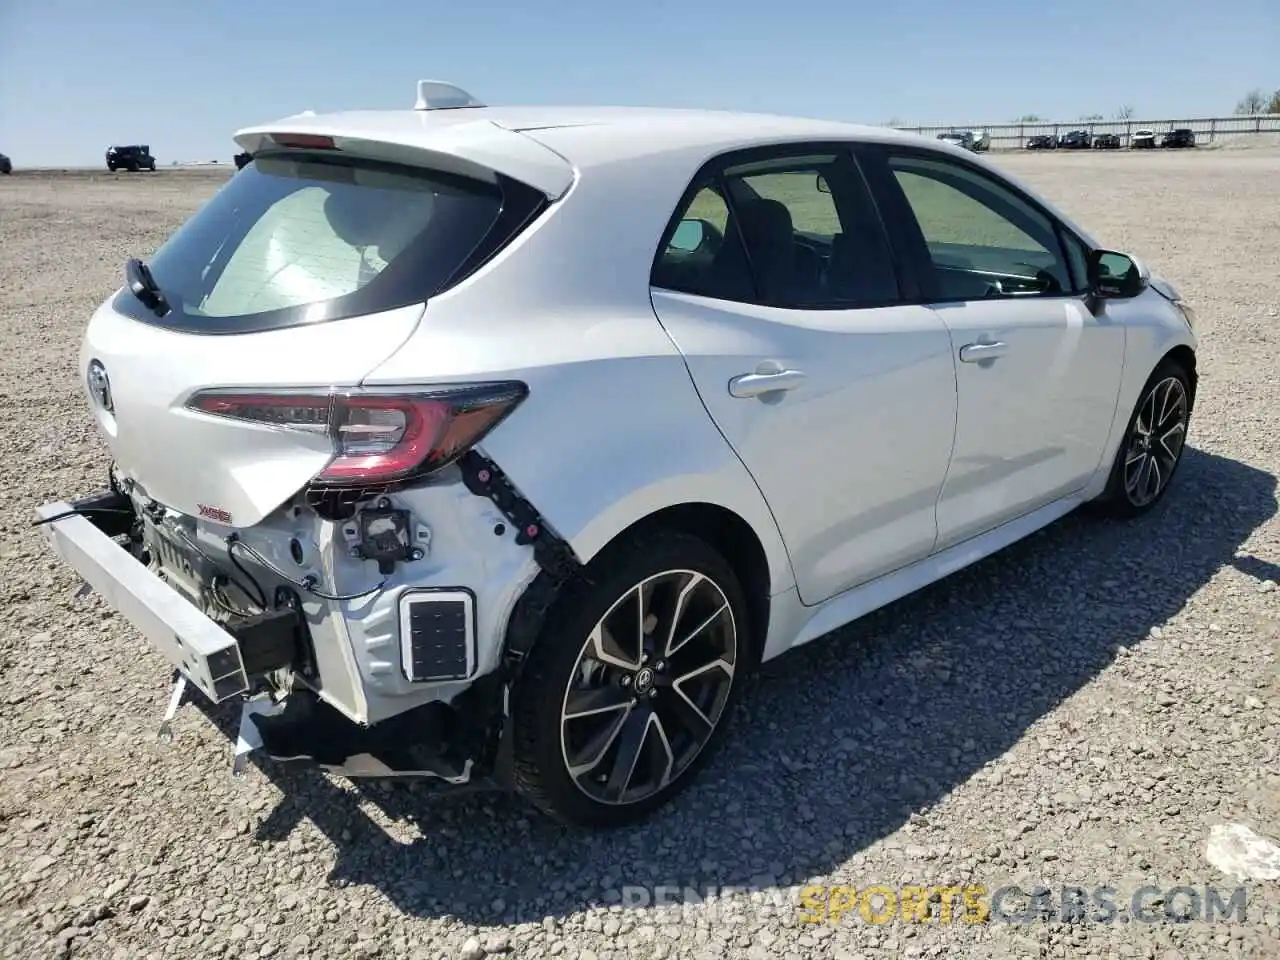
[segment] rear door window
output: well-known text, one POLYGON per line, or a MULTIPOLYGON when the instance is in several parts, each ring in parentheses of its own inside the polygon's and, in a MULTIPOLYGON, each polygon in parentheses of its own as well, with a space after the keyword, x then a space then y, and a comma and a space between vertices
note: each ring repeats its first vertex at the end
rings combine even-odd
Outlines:
POLYGON ((656 257, 650 280, 655 287, 720 299, 805 310, 843 310, 884 306, 902 299, 892 254, 868 189, 850 155, 842 149, 808 155, 797 144, 770 156, 769 152, 731 155, 704 172, 699 188, 668 226, 668 242, 656 257))
POLYGON ((148 264, 172 311, 160 318, 125 289, 117 298, 116 309, 141 321, 198 333, 250 332, 379 312, 425 301, 461 278, 462 271, 514 235, 504 224, 526 224, 544 198, 531 188, 504 179, 494 184, 437 171, 342 157, 265 156, 241 171, 159 249, 148 264))

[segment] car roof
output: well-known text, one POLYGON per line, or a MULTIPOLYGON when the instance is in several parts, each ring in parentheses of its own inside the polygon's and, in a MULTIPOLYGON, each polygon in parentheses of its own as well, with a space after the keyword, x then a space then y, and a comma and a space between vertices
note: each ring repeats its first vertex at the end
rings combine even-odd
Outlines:
POLYGON ((689 109, 616 106, 483 106, 432 110, 375 110, 317 114, 309 112, 239 130, 234 139, 243 149, 257 153, 271 132, 316 134, 454 155, 483 165, 501 155, 502 165, 491 164, 492 168, 556 194, 566 189, 574 167, 578 169, 656 154, 702 149, 708 156, 731 149, 806 140, 840 140, 932 142, 923 137, 895 129, 834 121, 756 113, 689 109), (542 145, 545 155, 534 155, 530 141, 542 145), (550 168, 563 167, 559 178, 550 168))
MULTIPOLYGON (((666 107, 582 105, 489 106, 479 102, 465 90, 443 81, 418 81, 418 104, 414 109, 368 110, 320 114, 309 111, 236 131, 234 141, 249 154, 281 148, 274 137, 299 134, 333 139, 336 148, 379 159, 417 164, 427 161, 438 168, 491 179, 498 173, 525 182, 557 201, 580 179, 594 179, 594 172, 624 175, 628 189, 644 182, 646 203, 674 203, 697 168, 717 155, 738 149, 809 142, 857 142, 901 144, 964 158, 967 163, 982 165, 1022 190, 1031 190, 1008 171, 995 168, 957 144, 888 127, 774 114, 666 107)), ((1086 231, 1041 196, 1044 206, 1091 242, 1086 231)))
POLYGON ((748 141, 782 135, 800 138, 910 138, 915 135, 889 128, 835 121, 770 114, 695 109, 618 106, 487 106, 429 111, 408 110, 354 111, 329 114, 302 113, 288 120, 307 118, 318 124, 332 124, 407 140, 422 137, 429 129, 487 122, 516 132, 574 128, 580 131, 583 143, 590 139, 605 139, 620 143, 621 148, 646 151, 655 143, 675 147, 701 142, 717 143, 727 139, 748 141))

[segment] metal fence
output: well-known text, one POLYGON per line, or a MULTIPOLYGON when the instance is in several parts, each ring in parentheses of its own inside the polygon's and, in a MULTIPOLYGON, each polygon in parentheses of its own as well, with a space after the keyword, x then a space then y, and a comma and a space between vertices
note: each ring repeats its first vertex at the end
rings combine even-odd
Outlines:
POLYGON ((1280 134, 1280 114, 1265 114, 1194 119, 1082 121, 1009 123, 1001 124, 935 124, 919 126, 895 125, 897 129, 933 137, 939 134, 967 130, 988 131, 992 149, 1022 149, 1030 137, 1046 135, 1056 137, 1073 130, 1086 130, 1093 136, 1100 134, 1119 134, 1123 146, 1128 146, 1134 131, 1151 130, 1158 136, 1174 128, 1188 128, 1194 131, 1198 144, 1209 144, 1219 140, 1267 133, 1280 134))

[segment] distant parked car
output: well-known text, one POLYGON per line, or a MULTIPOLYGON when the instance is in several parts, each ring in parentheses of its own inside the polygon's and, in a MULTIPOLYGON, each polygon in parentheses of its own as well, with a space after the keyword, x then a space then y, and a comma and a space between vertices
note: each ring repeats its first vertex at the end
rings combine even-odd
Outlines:
POLYGON ((234 160, 235 165, 238 170, 242 169, 250 163, 252 159, 252 155, 247 152, 242 152, 235 155, 234 160))
POLYGON ((1149 129, 1144 128, 1134 131, 1130 139, 1130 149, 1150 149, 1156 147, 1156 137, 1155 132, 1149 129))
POLYGON ((156 168, 156 161, 148 145, 124 145, 110 147, 106 152, 106 160, 107 168, 113 172, 119 169, 123 169, 134 172, 144 169, 154 172, 156 168))
POLYGON ((987 152, 990 148, 990 135, 988 131, 984 130, 980 131, 968 131, 972 138, 972 143, 970 148, 975 152, 987 152))
POLYGON ((1117 134, 1107 133, 1095 136, 1093 142, 1093 149, 1119 149, 1121 146, 1121 137, 1117 134))
POLYGON ((4 154, 0 154, 0 174, 7 175, 12 174, 12 164, 10 158, 4 154))
POLYGON ((1173 148, 1196 147, 1195 133, 1189 128, 1178 128, 1171 130, 1163 135, 1160 145, 1164 148, 1173 148))
POLYGON ((1059 139, 1059 146, 1065 149, 1089 149, 1092 144, 1092 138, 1088 131, 1084 130, 1073 130, 1062 135, 1059 139))
POLYGON ((954 144, 975 153, 989 149, 989 135, 985 131, 979 132, 968 130, 958 132, 954 131, 938 134, 937 139, 954 144))
POLYGON ((1026 145, 1026 149, 1032 150, 1045 149, 1057 149, 1058 145, 1057 138, 1051 135, 1037 135, 1028 138, 1026 145))

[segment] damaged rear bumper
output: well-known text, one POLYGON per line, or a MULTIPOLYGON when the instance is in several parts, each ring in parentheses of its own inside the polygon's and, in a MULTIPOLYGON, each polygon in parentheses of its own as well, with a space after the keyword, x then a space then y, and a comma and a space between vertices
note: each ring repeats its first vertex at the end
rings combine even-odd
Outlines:
POLYGON ((211 705, 242 701, 235 769, 249 752, 259 751, 276 760, 318 766, 349 777, 433 777, 444 785, 479 784, 493 768, 505 712, 505 684, 496 673, 478 677, 450 702, 432 701, 372 724, 360 724, 329 704, 298 668, 308 659, 310 641, 305 620, 289 606, 225 626, 212 619, 135 557, 126 544, 137 518, 131 499, 122 493, 106 492, 78 500, 49 503, 37 508, 38 523, 51 549, 149 641, 152 647, 178 672, 178 685, 171 700, 169 717, 176 710, 186 686, 196 687, 211 705), (275 670, 292 675, 286 692, 267 680, 275 670))

